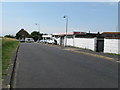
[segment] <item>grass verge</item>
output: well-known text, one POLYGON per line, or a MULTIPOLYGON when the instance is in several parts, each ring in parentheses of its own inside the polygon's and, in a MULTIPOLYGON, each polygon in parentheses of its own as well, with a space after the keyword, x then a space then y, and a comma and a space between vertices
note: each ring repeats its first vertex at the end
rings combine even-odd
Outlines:
POLYGON ((13 55, 15 50, 19 44, 18 40, 17 42, 16 39, 6 38, 2 38, 2 75, 6 75, 6 70, 8 67, 10 63, 10 61, 13 55))
POLYGON ((2 86, 2 38, 0 38, 0 90, 2 86))

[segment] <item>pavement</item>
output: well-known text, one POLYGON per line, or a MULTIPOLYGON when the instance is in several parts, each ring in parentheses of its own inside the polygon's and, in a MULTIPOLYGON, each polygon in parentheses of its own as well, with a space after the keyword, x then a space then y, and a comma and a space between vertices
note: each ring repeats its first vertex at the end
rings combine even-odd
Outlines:
POLYGON ((58 46, 52 45, 47 45, 36 43, 21 43, 19 49, 18 54, 16 67, 14 81, 13 87, 16 88, 118 88, 118 63, 106 59, 93 56, 85 54, 78 53, 67 50, 63 47, 62 48, 58 46))
POLYGON ((105 59, 108 60, 115 61, 116 62, 120 62, 120 55, 107 53, 100 52, 96 52, 88 49, 84 49, 76 47, 67 46, 67 47, 57 45, 45 44, 43 45, 46 45, 57 48, 66 50, 78 53, 92 56, 105 59))

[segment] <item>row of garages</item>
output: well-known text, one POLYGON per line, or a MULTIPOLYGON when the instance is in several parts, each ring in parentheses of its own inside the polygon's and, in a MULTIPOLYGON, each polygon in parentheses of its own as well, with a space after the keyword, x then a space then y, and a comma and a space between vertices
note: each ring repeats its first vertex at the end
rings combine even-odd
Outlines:
MULTIPOLYGON (((105 38, 100 40, 96 38, 75 38, 73 39, 67 39, 67 46, 71 46, 76 47, 87 49, 98 52, 111 53, 113 53, 120 54, 120 50, 119 45, 120 39, 105 39, 105 38)), ((58 41, 59 43, 59 38, 58 41)))
POLYGON ((92 33, 88 33, 88 34, 84 32, 72 32, 74 33, 69 33, 68 32, 67 37, 65 33, 53 34, 53 36, 57 41, 57 43, 58 45, 69 46, 77 47, 87 49, 98 52, 111 53, 120 54, 120 47, 119 49, 120 38, 118 37, 119 35, 115 33, 110 34, 112 35, 108 34, 109 35, 103 34, 105 35, 98 33, 94 34, 92 33))

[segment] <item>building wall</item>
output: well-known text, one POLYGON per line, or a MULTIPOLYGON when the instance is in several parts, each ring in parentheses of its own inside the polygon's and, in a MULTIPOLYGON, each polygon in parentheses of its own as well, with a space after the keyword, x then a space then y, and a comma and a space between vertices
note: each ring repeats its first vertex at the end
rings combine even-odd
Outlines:
POLYGON ((95 43, 95 38, 75 38, 74 41, 74 46, 77 47, 82 48, 89 49, 94 51, 95 49, 95 45, 96 41, 95 43))
MULTIPOLYGON (((71 38, 67 38, 67 46, 72 46, 82 48, 89 49, 95 51, 96 51, 96 47, 97 43, 96 45, 97 39, 98 38, 73 38, 75 39, 71 38)), ((102 52, 107 53, 113 53, 120 54, 120 46, 117 44, 120 44, 120 39, 104 39, 104 51, 102 52)), ((59 42, 57 42, 59 46, 60 44, 60 39, 59 37, 57 41, 59 42)), ((65 44, 65 40, 64 38, 64 42, 65 44)))
POLYGON ((75 39, 70 38, 72 39, 67 39, 67 44, 68 46, 72 46, 82 48, 89 49, 95 51, 95 42, 96 44, 95 38, 73 38, 75 39))
POLYGON ((120 47, 118 47, 119 45, 117 44, 120 44, 120 39, 104 39, 104 52, 107 53, 113 53, 120 54, 120 47))
POLYGON ((74 46, 73 43, 73 39, 72 38, 68 38, 67 41, 67 46, 74 46))

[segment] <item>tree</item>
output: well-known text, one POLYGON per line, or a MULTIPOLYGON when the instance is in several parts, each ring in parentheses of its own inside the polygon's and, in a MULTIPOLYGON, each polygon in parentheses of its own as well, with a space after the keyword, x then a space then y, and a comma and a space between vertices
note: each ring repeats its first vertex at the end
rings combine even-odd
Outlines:
POLYGON ((35 43, 38 39, 41 40, 42 39, 42 35, 44 34, 40 34, 38 31, 33 31, 29 36, 29 37, 34 39, 35 43))
POLYGON ((15 38, 15 36, 8 34, 10 35, 6 35, 3 37, 11 38, 15 38))

